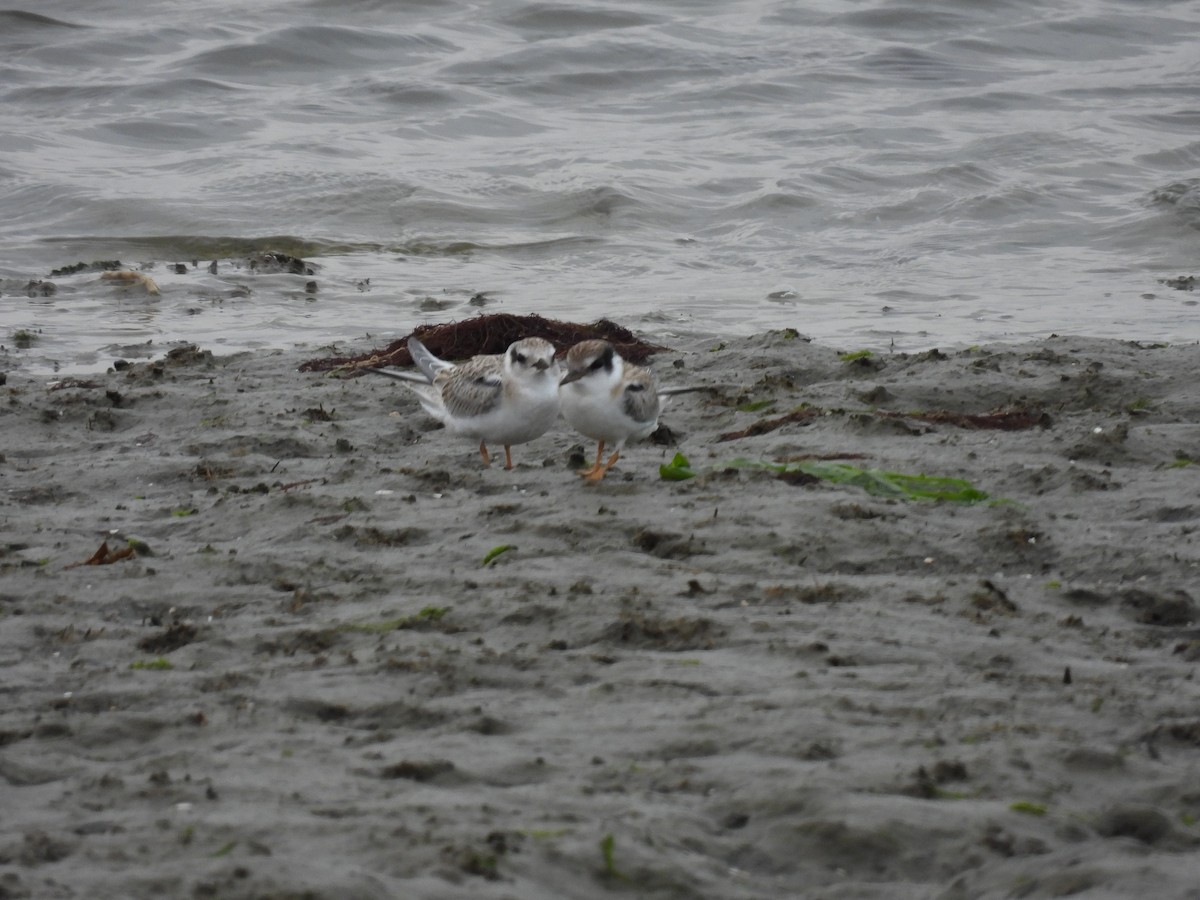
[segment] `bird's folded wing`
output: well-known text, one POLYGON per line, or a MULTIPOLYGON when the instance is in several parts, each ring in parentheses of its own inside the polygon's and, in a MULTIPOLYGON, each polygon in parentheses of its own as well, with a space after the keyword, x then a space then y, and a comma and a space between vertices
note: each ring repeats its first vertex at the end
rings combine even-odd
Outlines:
POLYGON ((622 399, 622 412, 636 423, 650 422, 657 417, 660 407, 660 400, 652 376, 643 370, 626 384, 622 399))
POLYGON ((503 383, 501 376, 497 373, 465 377, 466 373, 456 370, 451 376, 440 381, 442 402, 447 411, 457 417, 473 417, 492 411, 502 399, 503 383))

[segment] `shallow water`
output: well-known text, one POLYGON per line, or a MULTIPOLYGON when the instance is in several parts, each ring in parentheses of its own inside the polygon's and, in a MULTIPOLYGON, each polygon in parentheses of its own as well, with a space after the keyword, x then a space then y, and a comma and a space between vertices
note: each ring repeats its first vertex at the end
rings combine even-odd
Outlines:
POLYGON ((637 2, 582 5, 538 2, 322 2, 237 5, 226 2, 50 2, 33 12, 0 12, 0 313, 1 367, 85 369, 185 338, 215 350, 339 342, 378 346, 420 324, 500 310, 590 320, 603 315, 660 335, 696 330, 747 333, 786 325, 838 346, 912 349, 1069 333, 1177 341, 1200 339, 1195 295, 1160 282, 1195 272, 1200 233, 1200 116, 1194 79, 1200 8, 1195 3, 1069 2, 933 3, 637 2), (163 288, 157 299, 86 273, 55 278, 56 294, 30 297, 26 285, 69 263, 114 260, 147 270, 163 288), (269 249, 311 260, 315 276, 256 274, 236 261, 269 249), (16 332, 33 332, 31 347, 15 349, 16 332))

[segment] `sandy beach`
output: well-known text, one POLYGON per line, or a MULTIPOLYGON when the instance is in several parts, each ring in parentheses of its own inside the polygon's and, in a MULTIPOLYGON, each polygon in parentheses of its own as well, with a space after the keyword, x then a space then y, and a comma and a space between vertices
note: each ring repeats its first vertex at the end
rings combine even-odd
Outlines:
POLYGON ((866 357, 782 330, 747 338, 682 337, 651 361, 663 384, 710 384, 715 390, 672 398, 658 439, 629 448, 605 482, 585 485, 571 470, 594 450, 564 425, 515 451, 516 469, 482 468, 476 448, 434 425, 407 390, 385 379, 297 371, 321 349, 215 356, 202 347, 151 347, 104 373, 52 382, 23 373, 15 351, 0 359, 0 747, 0 898, 756 898, 1200 897, 1196 857, 1200 844, 1200 545, 1200 348, 1055 336, 1033 343, 866 357), (834 466, 953 479, 968 492, 942 501, 879 494, 891 481, 844 483, 811 474, 834 466), (680 452, 696 477, 668 481, 659 470, 680 452))

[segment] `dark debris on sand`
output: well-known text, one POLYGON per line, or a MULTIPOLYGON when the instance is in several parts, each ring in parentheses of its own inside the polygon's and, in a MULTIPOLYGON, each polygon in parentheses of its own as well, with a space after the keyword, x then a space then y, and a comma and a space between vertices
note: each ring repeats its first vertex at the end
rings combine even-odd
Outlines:
POLYGON ((624 359, 640 365, 653 354, 669 349, 640 340, 629 330, 604 318, 590 324, 565 322, 536 315, 518 315, 498 313, 483 315, 458 322, 420 325, 411 333, 391 343, 383 350, 376 350, 353 357, 333 357, 309 360, 299 367, 300 371, 327 371, 344 368, 350 374, 359 374, 366 369, 383 366, 409 366, 414 365, 406 345, 410 337, 416 337, 438 357, 450 360, 466 359, 477 355, 503 353, 512 342, 526 338, 540 337, 550 341, 560 352, 583 340, 600 339, 609 341, 624 359))

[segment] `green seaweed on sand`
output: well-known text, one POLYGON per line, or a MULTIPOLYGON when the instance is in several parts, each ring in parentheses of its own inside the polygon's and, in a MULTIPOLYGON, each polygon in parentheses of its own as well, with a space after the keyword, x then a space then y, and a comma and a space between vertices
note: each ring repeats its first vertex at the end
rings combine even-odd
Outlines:
POLYGON ((950 477, 892 472, 878 469, 862 468, 845 463, 810 460, 786 463, 769 463, 739 458, 728 463, 729 467, 767 470, 782 476, 806 475, 812 478, 860 487, 872 495, 897 499, 947 501, 968 504, 984 502, 998 502, 966 480, 950 477))
POLYGON ((412 615, 383 620, 376 622, 348 622, 337 625, 334 631, 341 632, 353 632, 373 634, 384 634, 399 630, 418 628, 424 624, 440 622, 449 611, 449 607, 426 606, 416 613, 412 615))
POLYGON ((1047 805, 1029 801, 1014 801, 1009 807, 1012 811, 1035 816, 1044 816, 1047 811, 1047 805))
POLYGON ((169 660, 164 657, 159 657, 151 660, 137 660, 131 663, 129 668, 135 670, 170 670, 175 667, 169 660))
POLYGON ((623 879, 626 877, 616 868, 615 859, 615 839, 612 833, 606 833, 600 840, 599 845, 604 865, 604 872, 607 877, 618 879, 623 879))
POLYGON ((689 459, 681 453, 676 453, 670 463, 663 464, 659 466, 660 476, 663 480, 674 481, 688 480, 697 474, 691 469, 689 459))
POLYGON ((859 349, 861 350, 839 353, 839 359, 845 362, 853 362, 871 357, 873 354, 871 350, 867 349, 859 349))
POLYGON ((940 788, 935 788, 934 795, 934 799, 953 800, 961 800, 970 799, 974 796, 968 792, 958 791, 951 791, 940 788))
POLYGON ((155 554, 146 542, 138 538, 131 536, 127 536, 126 541, 128 546, 133 549, 137 556, 154 556, 155 554))
POLYGON ((483 853, 472 848, 467 848, 462 853, 459 859, 459 868, 466 873, 479 876, 489 880, 497 880, 499 877, 497 868, 498 860, 496 855, 483 853))
POLYGON ((752 401, 740 404, 735 408, 739 411, 744 412, 757 412, 766 409, 775 405, 776 401, 773 399, 760 399, 762 400, 752 401))
POLYGON ((492 548, 484 557, 481 562, 481 567, 485 567, 491 564, 504 553, 518 549, 513 545, 504 544, 492 548))

